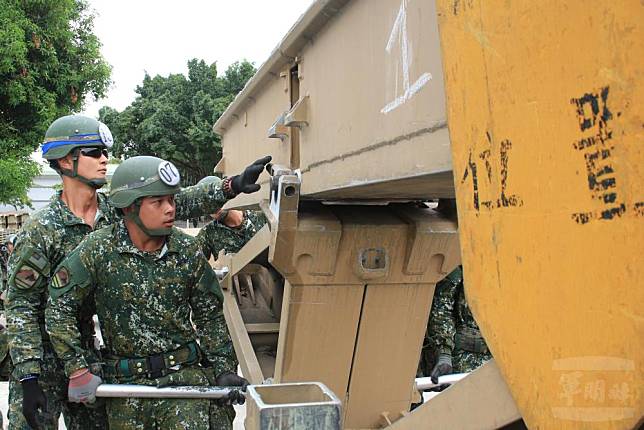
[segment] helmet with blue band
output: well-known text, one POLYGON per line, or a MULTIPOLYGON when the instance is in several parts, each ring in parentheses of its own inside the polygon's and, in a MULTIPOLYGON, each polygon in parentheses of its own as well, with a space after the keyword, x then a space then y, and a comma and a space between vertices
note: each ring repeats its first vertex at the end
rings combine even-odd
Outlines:
POLYGON ((73 169, 62 169, 57 162, 51 164, 60 174, 74 178, 95 188, 99 188, 106 183, 105 178, 86 178, 77 174, 79 152, 80 148, 88 147, 97 148, 95 147, 110 149, 113 144, 113 138, 109 129, 106 125, 95 119, 80 115, 69 115, 57 119, 48 128, 41 148, 44 159, 51 161, 60 159, 72 153, 73 169))

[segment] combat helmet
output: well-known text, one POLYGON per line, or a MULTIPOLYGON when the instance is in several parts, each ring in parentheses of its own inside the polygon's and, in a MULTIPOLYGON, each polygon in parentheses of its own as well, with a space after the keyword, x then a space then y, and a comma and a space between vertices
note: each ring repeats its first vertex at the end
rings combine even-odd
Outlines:
POLYGON ((17 237, 17 234, 11 234, 7 236, 6 241, 7 244, 12 244, 10 245, 15 246, 17 237))
MULTIPOLYGON (((221 185, 222 179, 216 176, 206 176, 197 182, 196 186, 205 186, 213 183, 217 185, 221 185)), ((225 219, 228 214, 228 210, 224 209, 221 209, 211 216, 218 221, 225 219)))
POLYGON ((223 180, 216 176, 206 176, 197 182, 197 185, 204 185, 212 183, 221 184, 223 180))
POLYGON ((57 119, 48 127, 42 147, 43 158, 49 161, 57 160, 71 153, 73 157, 73 170, 63 169, 56 163, 51 163, 53 168, 57 170, 60 174, 75 178, 93 187, 98 188, 102 187, 106 182, 105 178, 86 178, 77 174, 79 152, 79 148, 90 147, 103 147, 107 149, 111 148, 113 144, 113 138, 108 126, 95 119, 80 115, 68 115, 57 119))
POLYGON ((117 167, 112 178, 110 194, 110 200, 115 207, 122 209, 134 205, 134 210, 126 215, 126 219, 132 219, 148 236, 162 236, 170 234, 171 228, 148 229, 140 219, 139 214, 141 198, 151 196, 160 196, 174 194, 180 192, 180 174, 176 167, 170 162, 157 157, 149 156, 138 156, 127 159, 117 167))

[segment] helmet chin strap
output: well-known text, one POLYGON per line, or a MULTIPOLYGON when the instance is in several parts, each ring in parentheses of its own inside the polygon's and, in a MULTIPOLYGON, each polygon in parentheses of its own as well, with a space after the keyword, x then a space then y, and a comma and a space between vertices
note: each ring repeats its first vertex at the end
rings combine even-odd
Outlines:
POLYGON ((153 237, 166 236, 172 233, 172 227, 168 228, 164 228, 150 229, 146 227, 142 221, 139 216, 140 207, 140 201, 138 198, 134 205, 133 210, 126 215, 125 218, 132 221, 147 235, 153 237))
POLYGON ((96 189, 102 188, 107 182, 105 178, 96 178, 90 179, 80 175, 78 175, 78 169, 79 149, 76 149, 72 155, 73 165, 73 170, 64 169, 59 166, 59 170, 61 174, 69 177, 74 178, 87 185, 96 189))

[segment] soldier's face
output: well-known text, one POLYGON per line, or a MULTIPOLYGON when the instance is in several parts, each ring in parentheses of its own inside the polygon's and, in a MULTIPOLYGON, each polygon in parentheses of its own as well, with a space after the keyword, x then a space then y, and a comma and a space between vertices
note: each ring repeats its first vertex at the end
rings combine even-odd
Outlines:
MULTIPOLYGON (((78 155, 78 161, 77 174, 82 177, 94 179, 100 179, 105 178, 106 175, 108 158, 106 149, 98 146, 97 148, 80 148, 78 155)), ((64 169, 73 170, 73 164, 72 155, 69 154, 58 162, 64 169)))
POLYGON ((173 226, 175 218, 175 206, 174 195, 168 195, 166 196, 156 196, 146 197, 142 199, 139 213, 139 217, 145 226, 149 229, 169 228, 173 226))
POLYGON ((103 148, 82 148, 79 153, 78 170, 78 174, 87 178, 97 178, 95 179, 105 178, 107 169, 107 160, 108 162, 107 151, 103 148))

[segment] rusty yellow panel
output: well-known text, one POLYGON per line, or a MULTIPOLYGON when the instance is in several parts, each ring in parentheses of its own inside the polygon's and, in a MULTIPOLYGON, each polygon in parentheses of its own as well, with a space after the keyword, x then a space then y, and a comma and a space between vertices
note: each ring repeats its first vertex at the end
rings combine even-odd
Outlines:
POLYGON ((644 376, 644 130, 644 55, 644 6, 641 2, 521 1, 439 0, 438 11, 448 108, 449 126, 467 294, 476 317, 529 428, 635 428, 644 411, 642 391, 644 376))

